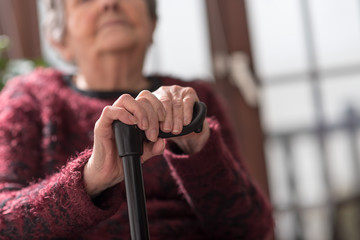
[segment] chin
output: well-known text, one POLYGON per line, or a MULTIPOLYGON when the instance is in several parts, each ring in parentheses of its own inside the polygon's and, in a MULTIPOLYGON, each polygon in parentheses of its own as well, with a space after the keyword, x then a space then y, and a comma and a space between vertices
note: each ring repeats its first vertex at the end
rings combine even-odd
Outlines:
POLYGON ((129 34, 120 34, 115 31, 113 33, 105 34, 98 39, 98 45, 101 49, 112 50, 110 49, 124 50, 133 48, 137 45, 138 45, 140 41, 139 41, 134 37, 129 34))
POLYGON ((102 49, 107 52, 112 51, 114 52, 119 51, 129 50, 133 49, 136 45, 134 42, 126 41, 107 41, 103 43, 101 49, 102 49))

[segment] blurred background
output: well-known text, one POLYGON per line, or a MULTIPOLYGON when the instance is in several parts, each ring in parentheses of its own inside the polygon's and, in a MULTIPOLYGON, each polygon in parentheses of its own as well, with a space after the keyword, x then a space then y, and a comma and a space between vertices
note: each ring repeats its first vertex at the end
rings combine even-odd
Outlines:
MULTIPOLYGON (((239 142, 239 146, 244 156, 250 172, 264 192, 272 201, 276 223, 274 238, 287 240, 296 239, 360 239, 360 158, 359 154, 360 92, 360 0, 163 0, 158 0, 159 21, 152 46, 149 51, 145 67, 145 73, 158 73, 177 76, 187 79, 201 78, 212 82, 227 103, 239 142)), ((73 67, 66 64, 48 46, 42 35, 42 5, 36 0, 0 0, 0 70, 1 86, 14 75, 27 73, 37 66, 54 66, 65 71, 77 71, 73 67)))

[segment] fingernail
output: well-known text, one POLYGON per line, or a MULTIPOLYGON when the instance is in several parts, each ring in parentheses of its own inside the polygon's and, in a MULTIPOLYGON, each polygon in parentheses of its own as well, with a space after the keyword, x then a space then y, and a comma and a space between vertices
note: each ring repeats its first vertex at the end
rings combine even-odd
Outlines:
POLYGON ((169 122, 164 122, 163 129, 165 131, 171 131, 172 126, 171 125, 169 122))
POLYGON ((154 129, 152 129, 150 133, 150 139, 148 140, 152 140, 150 141, 156 142, 158 136, 157 135, 157 131, 154 129))
POLYGON ((181 127, 179 123, 177 122, 174 124, 173 133, 178 134, 176 133, 180 133, 181 129, 181 127))
POLYGON ((191 121, 190 118, 186 117, 184 119, 184 125, 189 125, 191 121))

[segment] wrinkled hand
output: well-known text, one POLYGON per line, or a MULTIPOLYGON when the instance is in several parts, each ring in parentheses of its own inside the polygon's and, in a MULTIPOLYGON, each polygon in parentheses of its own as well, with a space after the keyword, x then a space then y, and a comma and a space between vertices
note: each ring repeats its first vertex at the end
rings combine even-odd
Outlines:
MULTIPOLYGON (((106 189, 122 181, 124 177, 121 158, 118 155, 115 143, 115 139, 112 127, 112 121, 117 120, 129 125, 137 125, 140 129, 144 130, 146 136, 149 141, 144 143, 144 152, 141 158, 142 163, 152 157, 163 153, 165 146, 164 140, 158 138, 159 128, 164 132, 171 132, 174 134, 179 134, 184 126, 188 125, 192 119, 193 108, 194 102, 199 101, 196 92, 191 88, 185 88, 178 86, 172 86, 168 87, 161 87, 153 93, 146 90, 142 91, 135 99, 127 94, 122 95, 112 106, 105 107, 94 128, 94 139, 93 152, 89 160, 84 169, 84 180, 87 193, 93 198, 106 189)), ((173 138, 173 141, 186 153, 190 154, 199 151, 204 145, 209 137, 209 129, 205 120, 204 122, 203 131, 198 134, 194 133, 184 136, 173 138)))
MULTIPOLYGON (((182 87, 176 85, 172 86, 165 86, 161 87, 153 93, 159 100, 165 108, 166 114, 165 120, 160 123, 160 128, 163 132, 177 134, 181 133, 183 126, 186 126, 190 124, 193 116, 193 107, 195 102, 199 101, 198 97, 194 89, 189 87, 182 87)), ((186 154, 193 154, 201 150, 207 141, 210 135, 210 131, 206 120, 203 124, 203 129, 201 133, 193 133, 179 137, 171 138, 171 140, 175 142, 186 154)))

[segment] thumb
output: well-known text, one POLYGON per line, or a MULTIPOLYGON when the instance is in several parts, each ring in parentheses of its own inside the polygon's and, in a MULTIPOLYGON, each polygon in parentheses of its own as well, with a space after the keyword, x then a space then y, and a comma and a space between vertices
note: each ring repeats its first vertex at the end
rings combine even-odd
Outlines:
POLYGON ((161 155, 163 152, 165 148, 165 140, 160 138, 158 138, 156 142, 149 142, 144 144, 144 153, 141 158, 142 163, 143 163, 150 158, 157 155, 161 155))

